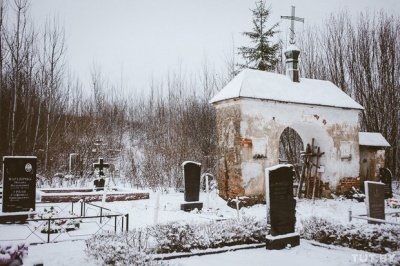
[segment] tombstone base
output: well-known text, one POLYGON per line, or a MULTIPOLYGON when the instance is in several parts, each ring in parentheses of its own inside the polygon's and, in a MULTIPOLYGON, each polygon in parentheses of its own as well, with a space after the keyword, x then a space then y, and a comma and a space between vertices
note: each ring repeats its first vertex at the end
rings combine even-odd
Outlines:
POLYGON ((290 233, 288 234, 281 235, 275 236, 267 235, 266 238, 266 249, 271 250, 278 250, 283 249, 290 245, 290 247, 298 246, 300 243, 300 237, 298 233, 290 233))
POLYGON ((1 213, 0 211, 0 224, 8 224, 21 223, 25 223, 27 219, 36 214, 35 212, 17 212, 1 213))
POLYGON ((181 210, 188 212, 189 212, 197 208, 199 210, 201 210, 203 207, 203 203, 201 202, 187 202, 182 204, 181 205, 181 210))

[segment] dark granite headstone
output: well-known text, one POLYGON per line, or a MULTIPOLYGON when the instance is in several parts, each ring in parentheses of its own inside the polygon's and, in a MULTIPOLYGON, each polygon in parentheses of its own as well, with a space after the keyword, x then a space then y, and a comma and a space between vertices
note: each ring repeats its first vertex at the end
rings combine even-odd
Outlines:
POLYGON ((3 197, 2 212, 18 212, 29 211, 30 209, 35 210, 36 182, 36 164, 37 158, 33 156, 5 156, 3 159, 3 197))
POLYGON ((380 181, 385 184, 384 191, 384 195, 387 200, 387 198, 391 198, 393 197, 392 184, 392 175, 391 171, 387 168, 380 168, 379 171, 380 181))
POLYGON ((189 211, 195 209, 202 209, 203 203, 199 202, 200 185, 201 169, 201 163, 187 161, 182 164, 183 168, 184 178, 184 189, 185 187, 184 195, 184 199, 187 203, 181 204, 181 209, 185 211, 189 211))
POLYGON ((192 202, 197 201, 199 200, 200 184, 201 166, 199 163, 191 162, 186 162, 183 164, 184 178, 184 185, 185 189, 184 196, 184 200, 188 202, 192 202))
MULTIPOLYGON (((384 187, 385 185, 383 183, 370 181, 366 181, 364 182, 366 198, 367 212, 368 217, 372 218, 381 219, 385 220, 385 215, 384 192, 384 187)), ((368 223, 377 223, 372 221, 368 221, 368 223)))
POLYGON ((295 210, 296 202, 293 196, 293 181, 294 173, 292 165, 279 165, 277 166, 266 169, 266 191, 267 213, 271 227, 270 235, 267 236, 267 242, 266 249, 284 249, 287 245, 294 246, 299 245, 299 235, 295 231, 295 221, 296 223, 295 210))

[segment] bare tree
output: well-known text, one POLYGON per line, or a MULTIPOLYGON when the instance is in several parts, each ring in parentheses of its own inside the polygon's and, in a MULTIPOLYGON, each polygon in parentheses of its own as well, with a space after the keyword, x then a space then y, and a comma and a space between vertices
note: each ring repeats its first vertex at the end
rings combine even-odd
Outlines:
POLYGON ((348 13, 342 13, 331 16, 323 28, 314 28, 308 31, 300 41, 301 47, 304 52, 302 58, 302 73, 307 77, 312 78, 327 79, 331 81, 357 100, 364 108, 361 118, 361 127, 363 131, 376 132, 381 132, 391 145, 391 149, 387 151, 386 164, 397 176, 399 172, 399 124, 400 118, 399 114, 400 90, 400 26, 399 17, 389 16, 382 12, 371 16, 366 13, 361 13, 357 23, 351 23, 348 13))

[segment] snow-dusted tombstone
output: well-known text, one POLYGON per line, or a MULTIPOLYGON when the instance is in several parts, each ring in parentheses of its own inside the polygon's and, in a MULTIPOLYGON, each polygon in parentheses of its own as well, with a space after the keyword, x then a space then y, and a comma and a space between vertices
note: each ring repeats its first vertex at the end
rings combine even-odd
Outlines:
POLYGON ((381 168, 379 169, 379 173, 380 181, 385 184, 384 190, 385 198, 391 198, 393 197, 392 182, 392 175, 391 171, 387 168, 381 168))
MULTIPOLYGON (((384 187, 385 185, 383 183, 370 181, 365 181, 364 184, 365 188, 366 200, 365 200, 367 208, 367 213, 368 217, 373 218, 380 219, 384 220, 385 218, 384 192, 384 187)), ((368 221, 368 223, 377 223, 372 221, 368 221)))
POLYGON ((185 190, 184 193, 184 197, 185 203, 181 204, 181 210, 188 211, 193 210, 197 208, 199 210, 203 208, 203 203, 199 201, 200 184, 201 170, 201 164, 196 162, 186 161, 182 165, 183 169, 184 179, 184 186, 185 190))
POLYGON ((3 159, 3 195, 2 212, 21 212, 35 210, 36 180, 36 165, 37 157, 31 156, 5 156, 3 159))
POLYGON ((293 181, 294 173, 293 166, 288 164, 279 165, 265 169, 266 187, 267 218, 271 226, 270 234, 266 238, 266 249, 284 249, 289 245, 292 247, 300 244, 300 238, 298 233, 295 233, 295 224, 296 220, 295 211, 296 202, 293 196, 293 181))

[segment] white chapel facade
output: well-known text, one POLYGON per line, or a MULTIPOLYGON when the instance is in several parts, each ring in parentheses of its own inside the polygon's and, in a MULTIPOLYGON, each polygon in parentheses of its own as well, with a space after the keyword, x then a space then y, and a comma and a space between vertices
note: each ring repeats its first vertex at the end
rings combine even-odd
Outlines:
POLYGON ((244 195, 255 196, 262 196, 264 192, 264 169, 279 163, 279 143, 282 132, 288 127, 294 129, 300 136, 304 144, 309 143, 314 139, 315 145, 320 147, 323 154, 320 159, 321 170, 319 174, 322 182, 327 183, 333 192, 342 178, 358 178, 360 170, 359 127, 359 114, 364 108, 332 83, 328 81, 299 78, 297 67, 297 59, 300 52, 295 46, 290 46, 285 53, 287 60, 287 74, 283 75, 269 72, 247 69, 241 72, 209 101, 216 107, 216 116, 218 143, 218 170, 217 177, 220 194, 225 199, 244 195))

